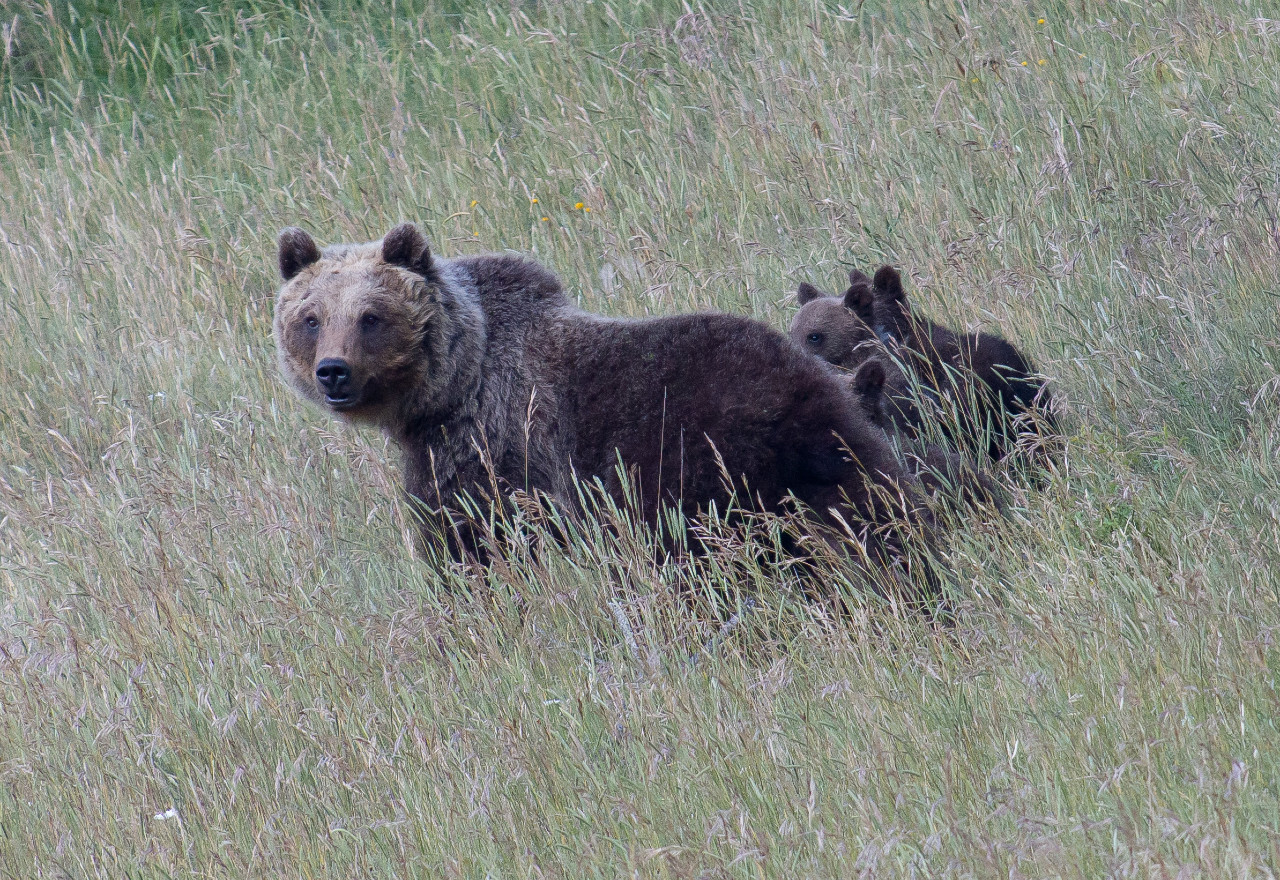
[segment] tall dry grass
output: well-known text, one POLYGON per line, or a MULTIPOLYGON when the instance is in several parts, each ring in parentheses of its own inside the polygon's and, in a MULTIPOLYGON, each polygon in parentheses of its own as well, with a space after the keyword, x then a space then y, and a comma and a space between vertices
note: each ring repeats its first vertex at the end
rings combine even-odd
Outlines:
POLYGON ((1280 755, 1277 751, 1280 257, 1280 15, 1261 2, 1133 4, 808 3, 803 5, 582 2, 477 5, 411 2, 18 2, 4 7, 0 98, 0 877, 411 877, 1274 876, 1280 860, 1280 755), (941 630, 870 603, 838 622, 774 584, 747 553, 717 556, 693 574, 653 565, 630 540, 590 531, 565 555, 496 568, 487 583, 459 583, 409 558, 392 450, 295 402, 275 374, 270 330, 274 232, 297 222, 324 240, 372 239, 403 218, 420 222, 441 252, 528 250, 560 273, 585 307, 629 316, 719 307, 784 326, 798 280, 835 287, 850 265, 900 264, 920 305, 955 324, 998 329, 1019 341, 1058 383, 1070 436, 1067 463, 1042 492, 1018 494, 1008 520, 959 529, 946 551, 955 582, 956 624, 941 630), (760 606, 722 640, 676 596, 692 580, 705 596, 756 595, 760 606))

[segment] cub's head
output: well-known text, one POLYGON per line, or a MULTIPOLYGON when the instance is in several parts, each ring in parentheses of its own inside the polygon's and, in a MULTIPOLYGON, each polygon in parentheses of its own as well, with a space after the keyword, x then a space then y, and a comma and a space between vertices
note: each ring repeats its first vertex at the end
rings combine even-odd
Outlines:
POLYGON ((277 296, 273 327, 281 367, 288 382, 300 396, 352 421, 382 422, 391 415, 406 393, 422 385, 428 368, 422 339, 437 309, 439 279, 427 241, 415 226, 404 223, 376 243, 331 246, 321 251, 306 231, 290 226, 279 237, 279 269, 284 282, 277 296))
POLYGON ((810 353, 832 364, 847 369, 852 369, 875 352, 876 336, 870 325, 872 316, 874 292, 870 282, 855 270, 850 287, 842 297, 829 296, 807 283, 802 283, 796 293, 801 307, 790 325, 789 334, 793 341, 810 353))
POLYGON ((885 392, 887 373, 885 364, 880 357, 872 355, 860 364, 849 382, 849 386, 868 421, 886 431, 892 431, 894 426, 887 404, 885 392))
POLYGON ((904 431, 913 436, 921 429, 924 417, 916 401, 917 389, 904 371, 890 358, 880 355, 871 355, 859 365, 847 383, 869 421, 891 434, 904 431))
POLYGON ((902 338, 907 331, 911 322, 912 312, 899 272, 891 266, 883 265, 876 271, 872 285, 872 307, 873 319, 869 322, 885 340, 902 338))

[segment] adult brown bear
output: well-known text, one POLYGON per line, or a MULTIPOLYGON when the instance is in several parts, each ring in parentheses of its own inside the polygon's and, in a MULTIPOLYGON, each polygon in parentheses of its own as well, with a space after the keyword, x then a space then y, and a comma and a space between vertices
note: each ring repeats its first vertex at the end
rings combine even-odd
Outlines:
POLYGON ((542 496, 572 513, 578 506, 576 480, 599 483, 616 501, 633 505, 645 522, 657 526, 663 506, 676 507, 691 520, 713 503, 722 512, 734 498, 742 508, 779 513, 793 496, 807 507, 813 532, 835 547, 854 537, 878 560, 903 559, 908 535, 930 533, 929 513, 920 507, 914 479, 899 464, 883 431, 870 424, 846 386, 831 370, 761 323, 730 315, 704 314, 642 319, 614 319, 584 312, 569 302, 554 274, 529 259, 501 253, 442 260, 434 257, 418 228, 405 223, 374 243, 333 245, 322 251, 300 228, 285 229, 279 239, 279 267, 285 282, 277 297, 274 326, 282 372, 297 393, 342 419, 379 426, 402 448, 407 492, 418 501, 426 543, 445 539, 455 556, 484 554, 472 519, 463 514, 462 494, 491 511, 516 490, 542 496))

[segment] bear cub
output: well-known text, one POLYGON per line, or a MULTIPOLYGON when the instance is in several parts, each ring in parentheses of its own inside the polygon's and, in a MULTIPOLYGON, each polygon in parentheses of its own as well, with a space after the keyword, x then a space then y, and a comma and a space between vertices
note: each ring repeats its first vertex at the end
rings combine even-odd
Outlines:
POLYGON ((911 435, 902 427, 901 410, 887 391, 887 378, 897 370, 891 362, 874 353, 860 363, 849 381, 867 418, 893 438, 902 459, 919 480, 923 488, 935 499, 953 504, 957 501, 968 507, 985 506, 1002 513, 1006 505, 1005 493, 994 480, 969 457, 945 444, 927 442, 911 435))
MULTIPOLYGON (((896 355, 906 361, 923 384, 957 401, 962 431, 982 447, 984 439, 988 454, 996 461, 1004 457, 1022 441, 1038 441, 1056 433, 1051 397, 1043 378, 1037 374, 1028 357, 1007 340, 991 333, 958 333, 913 311, 898 271, 887 265, 876 271, 873 282, 873 329, 887 340, 896 355)), ((865 276, 853 270, 850 283, 865 281, 865 276)))
POLYGON ((918 437, 935 421, 953 442, 999 461, 1022 442, 1041 441, 1056 431, 1049 392, 1026 356, 1004 338, 988 333, 960 334, 913 312, 897 271, 883 265, 872 280, 856 269, 850 272, 850 286, 843 298, 828 297, 806 283, 797 292, 802 307, 791 324, 791 338, 816 356, 845 369, 853 369, 877 352, 889 357, 886 391, 891 417, 899 429, 918 437))
POLYGON ((869 411, 886 415, 895 430, 916 438, 924 431, 926 420, 915 397, 920 390, 903 369, 893 361, 883 343, 873 330, 874 293, 869 281, 852 284, 842 297, 829 296, 808 283, 800 283, 796 296, 801 307, 791 322, 788 333, 793 342, 814 356, 850 373, 872 358, 877 358, 884 377, 880 384, 885 393, 881 399, 878 387, 875 399, 862 401, 869 411))
POLYGON ((899 366, 871 327, 874 302, 870 280, 852 284, 843 297, 828 296, 806 282, 800 285, 796 295, 802 307, 790 325, 789 335, 798 346, 843 370, 865 416, 890 436, 902 460, 934 498, 1003 508, 1004 495, 995 482, 968 458, 945 443, 930 442, 926 413, 937 412, 937 402, 899 366))
POLYGON ((583 312, 570 302, 555 275, 530 259, 505 253, 438 259, 417 227, 404 223, 376 242, 318 247, 306 232, 286 228, 279 238, 279 268, 284 281, 276 299, 274 330, 281 370, 294 391, 340 419, 377 426, 395 440, 403 454, 406 488, 422 515, 421 532, 428 547, 443 541, 455 558, 485 557, 483 533, 469 516, 501 509, 517 491, 539 496, 580 516, 578 481, 595 483, 654 527, 668 505, 693 518, 713 504, 782 513, 795 498, 804 503, 812 533, 839 548, 856 532, 875 559, 907 561, 906 544, 931 533, 930 513, 918 505, 915 479, 899 464, 889 442, 835 372, 759 322, 719 313, 625 320, 583 312))

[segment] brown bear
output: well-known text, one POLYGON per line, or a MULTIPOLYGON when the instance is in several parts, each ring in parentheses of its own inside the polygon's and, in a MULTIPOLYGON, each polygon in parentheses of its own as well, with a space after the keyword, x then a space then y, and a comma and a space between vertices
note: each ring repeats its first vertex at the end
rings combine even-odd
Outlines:
POLYGON ((870 359, 876 358, 883 376, 873 400, 863 402, 877 413, 882 409, 891 421, 894 429, 916 438, 926 431, 926 420, 921 404, 930 405, 927 389, 921 389, 893 359, 872 328, 874 291, 868 278, 859 283, 853 283, 842 297, 829 296, 808 283, 800 283, 796 296, 801 307, 791 322, 788 333, 793 342, 815 356, 851 374, 870 359), (918 400, 922 391, 926 396, 925 401, 918 400))
POLYGON ((797 294, 802 307, 793 320, 790 331, 793 341, 832 364, 851 370, 875 354, 887 355, 886 405, 897 428, 919 437, 935 424, 956 444, 1000 460, 1021 441, 1041 439, 1056 430, 1049 392, 1024 355, 1005 339, 988 333, 959 334, 912 312, 897 271, 886 265, 877 271, 874 281, 856 269, 850 271, 850 286, 842 298, 826 296, 808 284, 802 284, 797 294))
POLYGON ((851 285, 842 298, 829 296, 809 283, 803 281, 798 287, 796 296, 801 308, 790 325, 789 334, 793 341, 827 362, 850 370, 875 350, 876 336, 871 328, 874 312, 874 291, 869 283, 851 285))
POLYGON ((836 373, 761 323, 720 313, 620 320, 584 312, 571 304, 554 274, 527 258, 507 253, 437 259, 416 226, 404 223, 376 242, 319 247, 297 227, 284 230, 279 239, 279 268, 284 281, 277 298, 274 325, 281 370, 297 394, 345 420, 376 425, 396 441, 403 452, 406 489, 420 504, 423 536, 429 546, 443 538, 454 556, 485 555, 463 509, 493 512, 516 490, 538 495, 572 514, 579 512, 576 480, 598 485, 619 503, 633 505, 645 523, 659 527, 662 507, 673 506, 692 520, 710 505, 778 512, 788 508, 792 495, 806 506, 812 531, 836 547, 855 531, 875 559, 909 559, 907 541, 931 533, 930 514, 918 504, 914 478, 899 465, 885 433, 870 422, 836 373))
MULTIPOLYGON (((997 461, 1022 443, 1043 448, 1043 440, 1057 432, 1050 392, 1025 355, 1004 338, 985 332, 959 334, 916 313, 910 306, 899 272, 886 264, 877 270, 873 282, 873 330, 890 346, 896 356, 908 364, 921 383, 956 403, 958 432, 997 461)), ((851 274, 851 285, 865 285, 866 277, 855 269, 851 274)))
POLYGON ((901 458, 935 499, 959 499, 969 504, 987 504, 999 509, 1003 507, 1003 494, 992 479, 933 429, 930 423, 938 418, 942 408, 933 390, 913 380, 891 356, 872 326, 874 293, 870 279, 855 275, 851 286, 842 297, 830 296, 803 282, 796 293, 801 306, 788 331, 793 341, 816 356, 843 370, 867 418, 890 435, 901 458))
POLYGON ((913 436, 901 427, 900 408, 886 392, 886 379, 895 368, 880 356, 873 354, 862 361, 849 381, 866 417, 885 431, 893 438, 900 457, 936 501, 961 501, 969 507, 982 505, 1003 513, 1006 503, 1005 494, 995 481, 967 456, 945 444, 928 442, 913 436))

